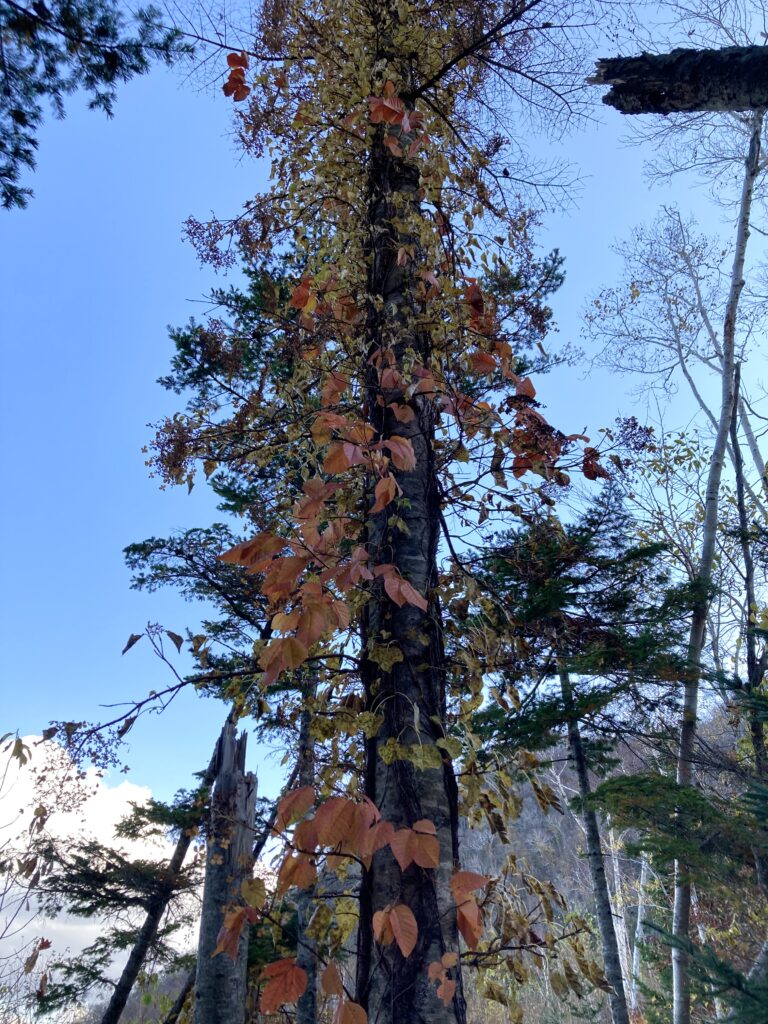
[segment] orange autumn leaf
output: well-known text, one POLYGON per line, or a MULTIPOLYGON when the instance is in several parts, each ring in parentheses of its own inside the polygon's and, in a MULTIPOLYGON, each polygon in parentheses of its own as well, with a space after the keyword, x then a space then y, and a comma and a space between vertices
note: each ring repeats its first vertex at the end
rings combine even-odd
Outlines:
POLYGON ((409 438, 399 437, 391 437, 381 442, 382 447, 389 448, 390 456, 395 467, 403 471, 409 472, 414 470, 416 466, 416 459, 412 444, 409 438))
POLYGON ((490 880, 489 876, 470 871, 459 870, 453 875, 450 884, 454 900, 458 905, 468 896, 477 889, 485 887, 490 880))
POLYGON ((317 869, 304 855, 294 856, 289 854, 283 862, 278 873, 277 886, 278 896, 291 887, 303 889, 308 889, 314 884, 317 878, 317 869))
POLYGON ((310 298, 310 287, 311 279, 305 277, 298 286, 294 290, 288 303, 295 308, 303 310, 308 305, 310 298))
POLYGON ((344 797, 332 797, 319 807, 314 817, 319 841, 323 846, 337 847, 351 836, 355 825, 357 803, 344 797))
POLYGON ((414 915, 410 908, 403 904, 397 904, 373 913, 373 930, 374 938, 382 945, 390 945, 394 940, 404 957, 408 957, 415 947, 418 937, 418 926, 414 915))
POLYGON ((403 157, 403 151, 396 138, 396 137, 388 133, 383 137, 382 142, 383 144, 394 157, 403 157))
POLYGON ((304 815, 315 802, 315 794, 312 786, 304 786, 285 795, 279 802, 275 825, 278 830, 282 830, 304 815))
POLYGON ((414 915, 410 908, 403 904, 396 904, 389 912, 389 922, 396 942, 403 956, 408 957, 415 947, 418 937, 418 926, 414 915))
POLYGON ((368 1018, 366 1012, 363 1007, 356 1003, 348 1001, 343 1001, 339 1003, 334 1016, 334 1024, 367 1024, 368 1018))
POLYGON ((240 68, 247 69, 249 65, 248 57, 245 52, 236 53, 232 52, 227 55, 227 63, 230 68, 240 68))
POLYGON ((218 559, 228 564, 247 566, 250 571, 257 572, 269 565, 275 555, 285 548, 286 544, 285 539, 264 531, 249 541, 238 544, 220 555, 218 559))
POLYGON ((316 824, 314 819, 305 819, 296 826, 293 836, 293 846, 298 852, 314 854, 319 846, 316 824))
POLYGON ((492 354, 482 351, 476 351, 469 354, 470 367, 473 373, 480 375, 490 375, 494 373, 498 367, 497 360, 492 354))
POLYGON ((396 831, 390 840, 390 847, 402 871, 406 871, 412 862, 425 869, 435 869, 439 864, 439 842, 434 824, 430 821, 424 819, 415 823, 413 828, 406 828, 396 831))
POLYGON ((524 378, 517 384, 516 391, 517 394, 531 399, 535 398, 536 391, 534 386, 529 378, 524 378))
POLYGON ((440 978, 444 977, 445 969, 440 961, 434 961, 429 964, 427 974, 428 972, 428 979, 433 982, 440 978))
POLYGON ((322 392, 321 399, 322 406, 325 408, 337 404, 340 397, 349 385, 349 381, 348 377, 335 371, 331 371, 326 379, 322 392))
POLYGON ((455 995, 457 984, 455 980, 444 977, 437 989, 437 996, 441 999, 445 1006, 449 1006, 455 995))
POLYGON ((261 978, 266 979, 267 983, 262 991, 259 1006, 262 1013, 275 1013, 283 1004, 296 1002, 306 990, 308 980, 306 970, 296 965, 295 959, 285 959, 267 965, 262 971, 261 978))
POLYGON ((374 492, 375 498, 375 503, 370 510, 370 514, 375 514, 385 509, 402 491, 393 476, 389 475, 382 479, 376 484, 374 492))
POLYGON ((321 976, 320 983, 321 989, 325 995, 334 996, 342 996, 344 992, 343 983, 339 969, 335 961, 330 961, 324 970, 321 976))
POLYGON ((339 473, 351 467, 351 463, 345 450, 347 446, 343 442, 334 441, 329 446, 323 465, 323 469, 326 473, 333 474, 339 473))
POLYGON ((368 96, 370 119, 373 124, 383 123, 390 124, 397 124, 402 122, 405 116, 405 106, 403 102, 396 94, 394 83, 389 80, 384 85, 382 97, 368 96))
POLYGON ((484 930, 481 912, 479 907, 473 897, 467 897, 457 909, 457 924, 460 932, 469 948, 476 949, 484 930))
POLYGON ((241 934, 247 917, 246 907, 232 908, 226 912, 222 926, 217 936, 217 943, 211 955, 213 957, 222 953, 230 957, 233 961, 237 961, 241 934))
POLYGON ((375 912, 373 916, 373 932, 374 938, 380 945, 390 945, 394 940, 394 933, 391 926, 389 914, 387 910, 381 910, 375 912))

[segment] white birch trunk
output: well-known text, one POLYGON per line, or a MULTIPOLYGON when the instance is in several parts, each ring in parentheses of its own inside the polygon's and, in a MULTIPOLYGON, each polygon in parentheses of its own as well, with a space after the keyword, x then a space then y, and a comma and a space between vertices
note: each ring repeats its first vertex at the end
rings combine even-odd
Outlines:
POLYGON ((632 955, 632 966, 629 999, 630 1012, 634 1015, 640 1012, 641 1006, 639 985, 641 980, 641 947, 645 938, 646 889, 648 881, 648 865, 647 856, 643 854, 641 860, 641 869, 638 890, 637 914, 632 955))
MULTIPOLYGON (((733 265, 723 327, 723 364, 721 398, 717 432, 707 479, 701 549, 696 580, 700 591, 693 612, 687 655, 689 676, 685 683, 677 762, 677 783, 682 786, 690 786, 693 779, 693 761, 696 737, 701 658, 704 643, 709 591, 712 581, 719 508, 720 485, 735 397, 735 337, 740 297, 744 286, 744 271, 754 187, 760 168, 760 143, 763 119, 762 110, 753 115, 749 151, 746 160, 739 212, 733 265)), ((672 950, 673 992, 673 1024, 691 1024, 691 1003, 689 959, 685 946, 690 939, 691 885, 686 866, 678 860, 675 864, 675 883, 673 913, 673 933, 676 943, 672 950)))

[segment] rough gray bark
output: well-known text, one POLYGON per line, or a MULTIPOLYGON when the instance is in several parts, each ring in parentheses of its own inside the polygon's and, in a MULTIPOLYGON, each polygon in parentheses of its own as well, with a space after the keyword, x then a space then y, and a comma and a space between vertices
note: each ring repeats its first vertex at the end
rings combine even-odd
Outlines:
MULTIPOLYGON (((745 605, 748 610, 756 607, 755 572, 749 533, 750 527, 747 512, 744 468, 738 432, 737 415, 740 406, 734 409, 731 425, 731 447, 734 467, 739 525, 739 536, 744 568, 745 596, 745 605)), ((758 634, 754 623, 748 619, 745 625, 745 641, 747 668, 746 690, 748 697, 761 685, 768 665, 768 645, 764 643, 762 652, 758 653, 758 634)), ((765 725, 758 708, 753 704, 749 704, 748 717, 758 779, 765 780, 768 765, 764 731, 765 725)), ((736 366, 734 389, 738 400, 740 384, 740 367, 736 366)))
POLYGON ((613 879, 613 895, 610 891, 614 926, 616 933, 622 973, 626 986, 630 982, 632 960, 630 943, 626 920, 626 911, 618 853, 618 845, 616 836, 609 817, 607 822, 608 828, 608 838, 613 879))
MULTIPOLYGON (((695 579, 697 594, 693 609, 687 654, 688 674, 684 688, 677 763, 677 784, 690 787, 693 780, 693 765, 696 739, 701 662, 712 582, 719 512, 720 482, 736 399, 735 378, 735 339, 739 302, 744 285, 744 271, 754 186, 759 170, 763 116, 761 112, 753 118, 751 141, 746 159, 737 227, 733 266, 723 325, 722 383, 718 427, 707 476, 700 556, 695 579)), ((673 1024, 691 1024, 691 998, 688 954, 686 948, 690 935, 691 911, 691 883, 686 866, 678 860, 675 864, 675 887, 673 907, 673 935, 677 941, 672 950, 673 986, 673 1024)))
POLYGON ((248 927, 243 928, 236 961, 225 955, 212 956, 228 905, 238 902, 241 883, 251 875, 253 863, 252 849, 256 794, 256 780, 253 774, 245 774, 246 733, 237 738, 235 722, 228 722, 222 731, 217 748, 216 775, 212 797, 195 987, 194 1024, 244 1024, 246 1011, 248 927))
MULTIPOLYGON (((581 805, 581 815, 585 830, 587 857, 592 883, 606 979, 611 987, 609 1002, 613 1024, 630 1024, 624 986, 624 980, 604 861, 597 814, 588 804, 591 788, 578 719, 572 714, 568 716, 568 737, 570 758, 577 776, 581 805)), ((567 714, 573 707, 573 694, 568 672, 561 665, 559 673, 563 699, 567 714)))
POLYGON ((649 867, 647 857, 643 854, 641 860, 641 871, 638 886, 638 900, 632 959, 632 977, 630 986, 629 1003, 630 1010, 634 1015, 641 1010, 641 995, 640 991, 641 971, 641 948, 645 938, 646 893, 647 889, 649 867))
MULTIPOLYGON (((426 612, 407 603, 400 608, 384 594, 381 579, 375 581, 363 614, 361 670, 369 708, 384 717, 380 731, 366 746, 366 793, 395 827, 410 826, 422 818, 435 824, 440 847, 440 866, 434 871, 411 865, 403 874, 388 847, 377 854, 363 877, 358 942, 357 999, 377 1024, 463 1024, 466 1013, 460 979, 454 999, 446 1008, 427 977, 427 964, 459 948, 455 907, 450 890, 450 878, 458 861, 458 790, 450 760, 435 743, 443 737, 446 686, 441 609, 436 596, 440 503, 434 451, 435 411, 429 397, 417 394, 408 401, 398 389, 386 389, 384 400, 407 403, 416 415, 410 423, 401 423, 378 401, 382 394, 376 369, 370 367, 366 414, 381 439, 397 436, 410 438, 417 463, 413 472, 395 472, 406 502, 397 508, 408 532, 388 525, 391 508, 369 518, 366 534, 371 567, 391 563, 430 603, 426 612), (415 915, 419 932, 416 948, 406 960, 394 944, 376 948, 372 933, 372 913, 392 903, 405 903, 415 915), (434 758, 442 767, 417 768, 411 760, 395 760, 385 765, 379 750, 390 739, 434 758), (373 658, 376 645, 395 644, 403 659, 386 669, 373 658)), ((368 221, 370 226, 369 294, 382 300, 381 309, 372 308, 368 324, 369 354, 386 347, 394 353, 396 365, 403 366, 407 349, 414 351, 423 365, 430 366, 431 336, 413 327, 412 316, 418 305, 414 272, 396 264, 399 246, 416 241, 402 236, 393 222, 408 212, 419 214, 419 168, 389 154, 378 137, 370 157, 368 221)))
POLYGON ((666 115, 679 112, 756 110, 768 107, 768 46, 735 46, 716 50, 678 49, 666 54, 643 53, 632 57, 603 58, 598 61, 595 75, 588 80, 592 84, 613 86, 602 100, 625 114, 653 113, 666 115))
MULTIPOLYGON (((307 933, 307 928, 314 906, 315 887, 299 890, 296 897, 298 946, 296 963, 307 972, 307 988, 297 1002, 296 1017, 296 1024, 315 1024, 317 1017, 317 956, 316 943, 307 933)), ((299 786, 315 785, 315 747, 310 730, 312 713, 305 707, 301 714, 300 721, 297 772, 299 786)), ((307 702, 314 693, 314 686, 305 688, 304 698, 307 702)))
MULTIPOLYGON (((178 876, 193 838, 192 827, 181 832, 169 863, 149 901, 145 920, 104 1013, 101 1024, 117 1024, 122 1014, 133 987, 157 933, 163 916, 170 900, 178 886, 178 876)), ((201 787, 206 788, 211 785, 215 776, 216 757, 215 753, 201 781, 201 787)), ((207 801, 202 803, 198 824, 202 823, 208 811, 207 801)))

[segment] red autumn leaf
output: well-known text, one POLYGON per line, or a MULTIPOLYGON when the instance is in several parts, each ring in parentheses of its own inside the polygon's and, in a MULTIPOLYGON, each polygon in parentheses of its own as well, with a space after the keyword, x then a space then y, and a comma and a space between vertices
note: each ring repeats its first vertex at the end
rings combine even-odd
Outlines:
POLYGON ((354 829, 357 805, 354 801, 341 797, 333 797, 321 805, 316 812, 314 820, 316 824, 318 838, 321 844, 332 847, 336 847, 350 837, 354 829))
POLYGON ((405 106, 402 100, 396 95, 394 83, 389 80, 385 83, 381 97, 373 96, 368 96, 370 119, 373 124, 383 123, 390 124, 397 124, 403 121, 405 114, 405 106))
POLYGON ((278 873, 277 892, 281 894, 291 887, 296 887, 302 889, 308 889, 314 884, 317 878, 317 869, 304 855, 294 856, 289 854, 283 862, 278 873))
POLYGON ((439 866, 440 859, 439 852, 439 844, 434 823, 427 819, 423 819, 414 823, 413 828, 414 837, 413 844, 413 858, 417 865, 424 868, 435 868, 439 866))
POLYGON ((428 967, 428 979, 433 982, 440 978, 444 977, 445 969, 440 961, 432 961, 428 967))
POLYGON ((534 386, 529 378, 523 378, 516 387, 516 394, 532 399, 535 399, 536 391, 534 386))
POLYGON ((232 52, 227 55, 227 63, 230 68, 241 68, 245 69, 249 67, 248 55, 244 52, 236 53, 232 52))
POLYGON ((453 980, 445 977, 437 989, 437 996, 441 999, 445 1006, 449 1006, 453 999, 456 991, 457 983, 453 980))
POLYGON ((388 133, 387 133, 382 140, 383 144, 394 157, 403 157, 403 151, 396 137, 388 133))
POLYGON ((382 945, 388 945, 394 941, 394 933, 391 926, 388 910, 381 910, 374 913, 372 925, 374 939, 382 945))
POLYGON ((296 1002, 306 990, 308 980, 306 971, 302 968, 297 966, 294 959, 285 959, 267 965, 263 970, 261 975, 262 979, 267 979, 267 983, 262 991, 259 1006, 260 1010, 264 1013, 275 1013, 283 1004, 296 1002))
POLYGON ((304 786, 285 795, 278 804, 278 813, 276 819, 276 828, 280 830, 284 829, 294 821, 302 817, 315 802, 315 794, 312 786, 304 786))
POLYGON ((428 602, 408 581, 400 580, 400 593, 406 603, 418 608, 427 613, 428 607, 428 602))
POLYGON ((413 829, 407 828, 396 831, 390 840, 390 847, 402 871, 406 870, 412 862, 423 868, 432 869, 439 865, 439 843, 433 823, 425 819, 414 824, 413 829))
POLYGON ((375 514, 385 509, 402 491, 393 476, 389 475, 380 480, 376 485, 374 492, 375 496, 375 503, 370 510, 370 514, 375 514))
POLYGON ((610 474, 599 463, 600 453, 595 447, 586 447, 584 451, 582 471, 586 479, 591 480, 595 480, 599 478, 609 478, 610 474))
POLYGON ((299 640, 295 637, 287 637, 273 642, 281 644, 281 656, 286 667, 290 669, 295 669, 301 666, 306 660, 308 656, 308 651, 306 646, 299 640))
POLYGON ((389 923, 396 942, 403 956, 408 957, 415 947, 418 937, 418 926, 414 915, 410 908, 403 904, 396 904, 389 912, 389 923))
POLYGON ((242 84, 238 84, 233 93, 233 100, 236 102, 240 102, 247 98, 251 91, 249 86, 242 84))
POLYGON ((498 367, 497 359, 491 354, 483 351, 476 351, 469 354, 470 367, 473 373, 480 375, 489 375, 494 373, 498 367))
POLYGON ((319 844, 317 833, 317 828, 314 819, 306 819, 297 825, 293 835, 293 845, 297 851, 305 853, 315 853, 319 844))
POLYGON ((380 384, 383 389, 396 389, 401 390, 405 383, 401 373, 396 367, 389 366, 382 369, 380 373, 380 384))
POLYGON ((467 897, 457 909, 457 925, 469 949, 476 949, 484 929, 481 912, 479 907, 473 897, 467 897))
POLYGON ((293 292, 289 301, 290 305, 298 309, 304 309, 309 301, 310 295, 310 279, 303 279, 293 292))
POLYGON ((335 371, 331 371, 326 379, 322 392, 321 400, 323 408, 337 404, 338 398, 342 395, 349 385, 349 381, 346 376, 335 371))
POLYGON ((366 1012, 363 1007, 356 1003, 348 1001, 343 1001, 339 1003, 334 1016, 334 1024, 367 1024, 368 1018, 366 1012))
POLYGON ((382 447, 389 448, 390 456, 395 467, 403 471, 409 472, 415 469, 416 465, 416 459, 412 444, 410 439, 397 436, 385 440, 381 442, 382 447))
POLYGON ((481 290, 475 283, 471 283, 467 288, 465 294, 465 300, 471 309, 474 316, 482 316, 484 312, 484 302, 481 290))
POLYGON ((335 441, 330 444, 323 465, 324 472, 331 474, 339 473, 349 468, 351 463, 345 450, 347 445, 341 442, 335 441))
POLYGON ((246 909, 242 907, 229 909, 225 915, 223 924, 217 936, 217 944, 211 955, 213 957, 221 953, 230 957, 233 961, 237 961, 241 933, 246 920, 246 909))
POLYGON ((320 984, 323 993, 329 996, 342 996, 344 992, 342 979, 337 965, 335 961, 330 961, 321 975, 320 984))
POLYGON ((453 896, 456 903, 459 904, 474 891, 480 888, 484 888, 490 880, 489 876, 483 875, 475 872, 460 870, 453 875, 450 883, 453 896))

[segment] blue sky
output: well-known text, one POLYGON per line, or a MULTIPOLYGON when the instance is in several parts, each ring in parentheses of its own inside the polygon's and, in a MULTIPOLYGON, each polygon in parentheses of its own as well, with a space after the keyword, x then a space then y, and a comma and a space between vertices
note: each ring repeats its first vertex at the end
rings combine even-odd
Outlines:
MULTIPOLYGON (((37 734, 50 719, 96 719, 104 715, 97 705, 138 697, 171 681, 168 671, 142 643, 121 658, 124 640, 151 619, 179 632, 199 618, 199 610, 171 595, 132 593, 121 553, 126 543, 212 521, 215 505, 204 489, 163 491, 148 476, 141 449, 153 433, 147 425, 176 410, 175 399, 154 383, 167 369, 172 350, 165 325, 181 323, 200 308, 197 302, 216 280, 180 236, 187 215, 235 214, 244 200, 265 185, 264 168, 240 157, 231 134, 231 104, 217 91, 197 92, 172 72, 159 70, 122 88, 112 122, 75 99, 64 122, 49 120, 40 135, 39 166, 31 181, 37 195, 27 210, 1 214, 0 334, 4 346, 0 432, 6 497, 0 512, 3 539, 1 729, 37 734)), ((572 210, 548 215, 540 237, 544 247, 558 246, 566 258, 567 283, 555 300, 562 340, 578 341, 579 314, 589 294, 615 278, 618 266, 609 245, 674 197, 667 189, 649 190, 641 176, 642 151, 620 147, 621 116, 607 109, 598 112, 603 122, 549 146, 572 161, 584 176, 582 193, 572 210)), ((163 717, 144 717, 131 734, 127 758, 131 780, 167 798, 207 762, 224 714, 220 705, 183 694, 163 717)), ((622 382, 591 371, 583 381, 560 373, 536 382, 553 420, 565 430, 595 430, 629 409, 622 382)), ((678 187, 685 208, 706 208, 705 196, 678 187)), ((274 786, 274 771, 263 768, 264 791, 274 786)))

